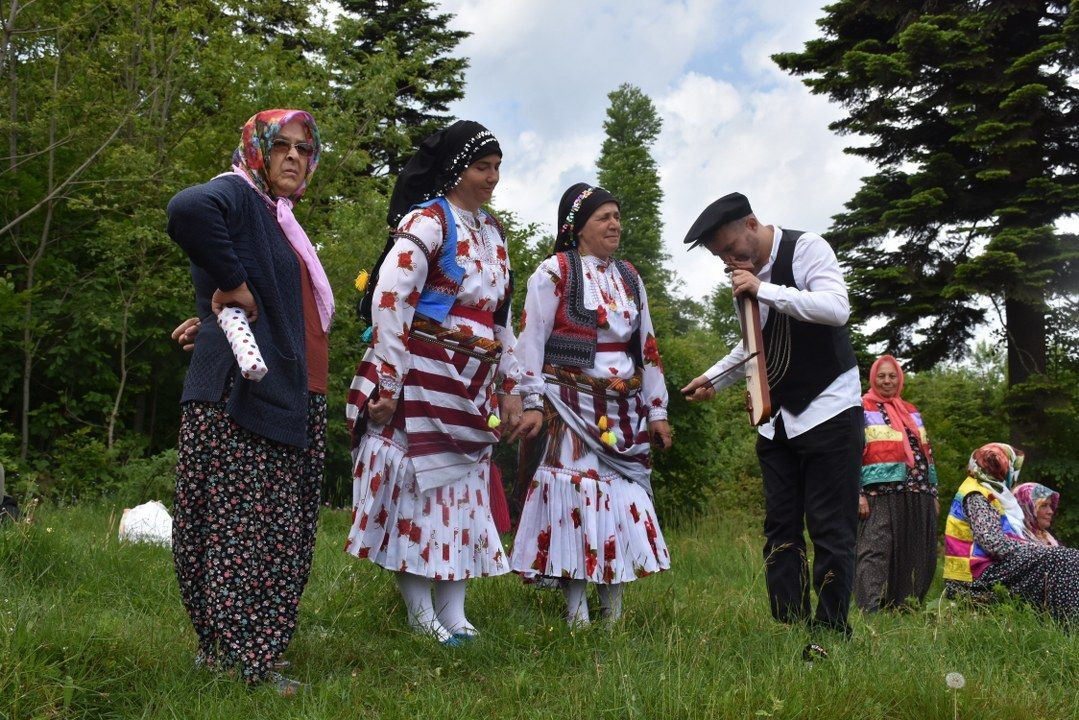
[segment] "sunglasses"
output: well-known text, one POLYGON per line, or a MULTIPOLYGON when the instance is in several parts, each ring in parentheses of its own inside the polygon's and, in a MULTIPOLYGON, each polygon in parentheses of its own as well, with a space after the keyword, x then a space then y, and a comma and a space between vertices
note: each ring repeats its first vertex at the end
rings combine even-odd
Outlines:
POLYGON ((293 143, 283 138, 275 138, 271 144, 271 151, 287 154, 294 148, 301 157, 310 158, 314 151, 314 146, 311 142, 304 141, 293 143))

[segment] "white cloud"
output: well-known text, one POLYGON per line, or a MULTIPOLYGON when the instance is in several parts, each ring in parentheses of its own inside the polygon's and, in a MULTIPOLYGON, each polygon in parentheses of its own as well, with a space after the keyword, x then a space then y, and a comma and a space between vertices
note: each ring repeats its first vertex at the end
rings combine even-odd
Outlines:
POLYGON ((471 60, 466 98, 451 109, 455 114, 485 123, 497 134, 504 149, 503 176, 496 195, 496 204, 551 229, 560 193, 574 181, 594 181, 608 93, 624 82, 635 84, 654 99, 665 126, 654 150, 665 196, 662 208, 665 243, 688 293, 702 298, 722 275, 709 258, 685 252, 680 240, 701 209, 719 195, 737 189, 748 194, 761 219, 823 233, 868 169, 863 162, 841 152, 850 139, 836 137, 826 126, 842 112, 778 68, 768 56, 780 50, 797 50, 819 32, 813 21, 822 13, 814 3, 779 0, 669 1, 528 2, 523 0, 444 0, 442 9, 457 14, 452 26, 474 33, 458 49, 471 60))

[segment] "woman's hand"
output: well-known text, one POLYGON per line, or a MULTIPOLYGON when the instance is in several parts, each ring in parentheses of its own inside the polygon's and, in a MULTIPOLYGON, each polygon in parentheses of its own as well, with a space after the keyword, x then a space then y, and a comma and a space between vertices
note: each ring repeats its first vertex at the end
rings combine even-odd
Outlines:
POLYGON ((539 432, 543 424, 544 414, 542 410, 538 409, 528 409, 523 412, 521 420, 513 434, 508 438, 507 442, 512 442, 518 438, 531 439, 535 437, 539 432))
POLYGON ((247 317, 249 323, 254 323, 258 317, 257 305, 251 292, 245 282, 236 288, 228 291, 216 289, 211 299, 211 308, 216 316, 226 307, 239 307, 243 309, 247 317))
POLYGON ((865 520, 870 515, 870 509, 866 495, 859 494, 859 499, 858 516, 860 520, 865 520))
POLYGON ((512 439, 516 437, 516 430, 522 418, 522 400, 520 396, 507 393, 500 396, 499 404, 502 436, 512 439))
POLYGON ((665 451, 671 448, 673 441, 673 432, 667 420, 651 420, 648 425, 651 442, 653 446, 665 451))
POLYGON ((196 317, 192 317, 185 320, 172 331, 171 338, 178 343, 182 350, 188 352, 192 351, 200 326, 200 320, 196 317))
POLYGON ((710 399, 715 396, 716 391, 705 375, 701 375, 690 382, 688 385, 681 389, 681 392, 687 401, 692 402, 698 402, 710 399))
POLYGON ((371 399, 368 403, 368 411, 370 419, 373 423, 380 425, 386 425, 393 418, 398 402, 397 398, 388 397, 384 397, 380 396, 371 399))
POLYGON ((934 497, 935 512, 936 516, 940 516, 941 507, 939 497, 934 497))

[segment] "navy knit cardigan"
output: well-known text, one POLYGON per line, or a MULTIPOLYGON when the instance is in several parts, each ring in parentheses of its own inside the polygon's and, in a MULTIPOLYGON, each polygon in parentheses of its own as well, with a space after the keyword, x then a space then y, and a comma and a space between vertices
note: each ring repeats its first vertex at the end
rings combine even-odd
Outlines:
POLYGON ((274 441, 302 448, 306 447, 308 398, 303 315, 299 262, 270 209, 255 191, 239 176, 223 176, 179 192, 168 204, 168 234, 188 254, 200 325, 180 401, 218 402, 222 397, 229 377, 237 367, 228 343, 211 310, 211 296, 217 288, 231 290, 246 282, 257 303, 259 319, 251 326, 269 373, 259 382, 246 381, 237 371, 225 410, 238 425, 274 441))

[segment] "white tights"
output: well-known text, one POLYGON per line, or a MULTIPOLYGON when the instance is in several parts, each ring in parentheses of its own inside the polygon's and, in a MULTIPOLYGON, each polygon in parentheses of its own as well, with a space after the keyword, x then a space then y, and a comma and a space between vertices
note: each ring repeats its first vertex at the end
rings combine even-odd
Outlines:
MULTIPOLYGON (((567 609, 567 621, 569 625, 587 625, 590 621, 587 600, 587 587, 588 583, 584 580, 564 580, 562 586, 566 601, 567 609)), ((601 618, 610 621, 616 621, 621 617, 624 582, 614 584, 597 584, 601 607, 601 618)))
POLYGON ((475 628, 465 617, 464 605, 467 581, 433 581, 428 578, 403 572, 396 572, 397 586, 404 601, 410 626, 418 632, 431 635, 443 643, 455 634, 473 635, 478 634, 475 628), (432 601, 432 588, 434 592, 434 601, 432 601))

